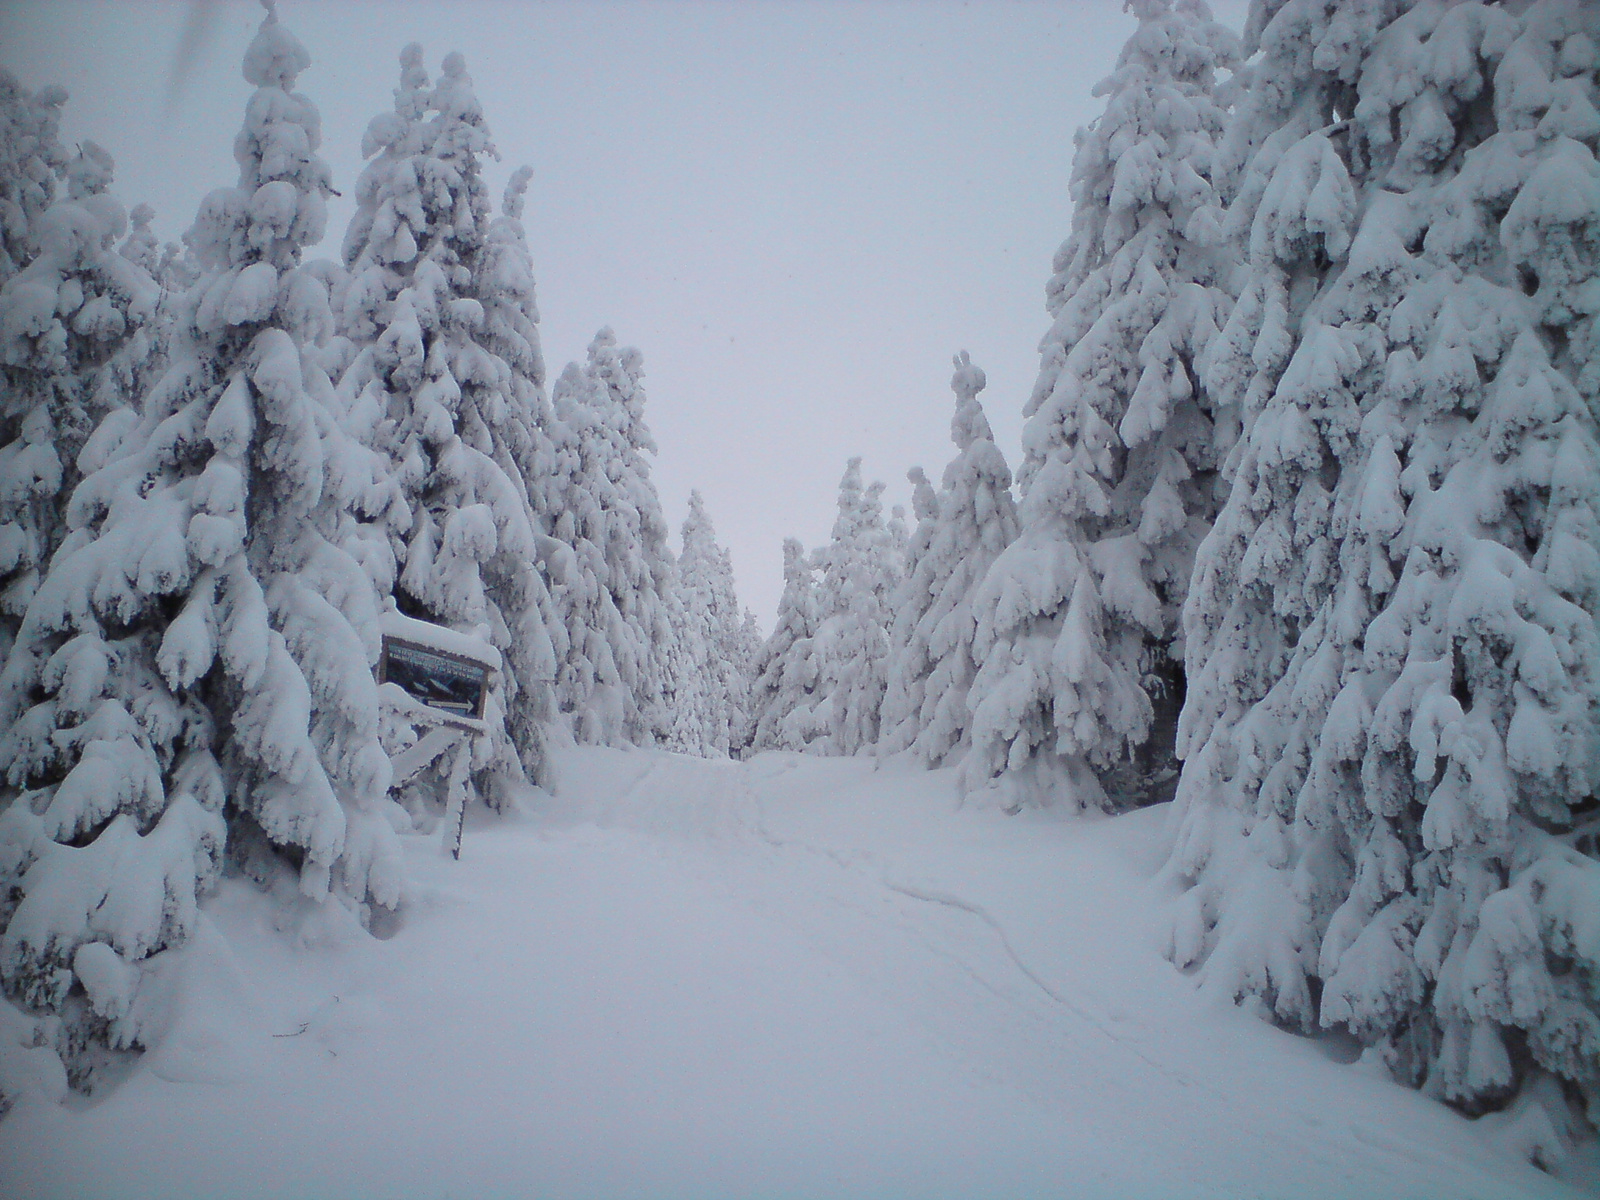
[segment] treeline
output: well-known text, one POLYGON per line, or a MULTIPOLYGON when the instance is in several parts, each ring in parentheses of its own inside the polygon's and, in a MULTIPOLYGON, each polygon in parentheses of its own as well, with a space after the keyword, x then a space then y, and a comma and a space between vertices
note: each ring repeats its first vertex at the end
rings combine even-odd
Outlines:
POLYGON ((529 247, 520 219, 529 170, 518 170, 496 206, 482 176, 491 136, 460 54, 448 54, 436 79, 415 45, 403 50, 393 105, 368 125, 353 217, 337 262, 306 257, 323 236, 331 173, 319 155, 320 116, 295 84, 311 56, 270 13, 243 59, 251 94, 234 148, 240 179, 207 195, 181 246, 158 246, 147 207, 128 217, 112 195, 112 158, 90 141, 70 156, 56 134, 65 95, 0 77, 0 250, 0 662, 0 985, 0 1095, 31 1079, 90 1088, 107 1053, 140 1045, 161 1020, 141 983, 194 931, 199 900, 225 868, 245 872, 286 899, 345 904, 366 923, 401 902, 400 832, 431 816, 415 792, 450 788, 499 808, 530 784, 551 785, 551 740, 657 745, 692 753, 725 753, 744 737, 746 666, 759 642, 698 494, 675 558, 650 473, 641 355, 603 329, 547 391, 529 247), (500 666, 478 734, 410 788, 393 790, 392 757, 413 747, 420 732, 386 706, 374 673, 389 612, 431 625, 500 666))
POLYGON ((395 732, 383 728, 372 671, 384 605, 472 634, 504 658, 498 708, 472 754, 472 788, 492 805, 547 775, 550 737, 728 753, 898 754, 957 772, 969 802, 1109 811, 1173 798, 1169 956, 1209 990, 1300 1029, 1345 1029, 1393 1076, 1473 1113, 1511 1106, 1508 1128, 1543 1162, 1600 1116, 1600 538, 1600 164, 1600 9, 1560 0, 1522 4, 1258 0, 1241 41, 1195 0, 1132 0, 1139 27, 1098 92, 1106 108, 1076 143, 1072 227, 1047 284, 1048 328, 1014 480, 979 404, 982 370, 956 357, 951 461, 937 484, 915 469, 911 528, 849 462, 831 541, 813 552, 786 542, 784 591, 773 633, 759 647, 697 500, 675 561, 649 479, 639 356, 605 333, 546 391, 518 175, 495 213, 478 170, 489 139, 459 55, 434 82, 408 49, 393 110, 373 121, 341 263, 308 261, 328 187, 313 108, 292 86, 308 55, 269 18, 245 62, 255 92, 237 145, 241 182, 206 199, 183 250, 158 248, 140 212, 125 236, 105 154, 88 145, 70 161, 52 139, 61 96, 5 86, 3 311, 7 389, 0 443, 3 645, 0 977, 29 1038, 58 1016, 54 1044, 81 1080, 102 1046, 138 1044, 140 964, 183 938, 224 854, 265 882, 375 912, 399 898, 394 830, 412 819, 387 793, 395 732))
POLYGON ((957 765, 966 795, 1001 805, 1115 809, 1176 796, 1166 877, 1178 896, 1167 953, 1213 994, 1253 1004, 1290 1028, 1347 1030, 1387 1072, 1471 1113, 1512 1106, 1508 1137, 1545 1163, 1600 1116, 1600 546, 1600 292, 1600 7, 1578 4, 1256 2, 1242 43, 1194 0, 1134 0, 1140 26, 1098 92, 1107 106, 1076 142, 1071 236, 1057 255, 1015 492, 974 397, 982 376, 958 361, 954 458, 938 491, 915 471, 917 526, 894 570, 878 567, 896 537, 851 465, 832 544, 811 558, 791 542, 778 626, 757 660, 754 745, 826 753, 909 749, 927 765, 957 765))

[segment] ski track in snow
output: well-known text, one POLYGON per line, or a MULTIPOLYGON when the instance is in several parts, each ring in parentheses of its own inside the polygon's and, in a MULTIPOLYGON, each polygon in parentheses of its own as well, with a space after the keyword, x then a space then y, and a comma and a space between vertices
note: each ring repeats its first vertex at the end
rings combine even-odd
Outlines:
MULTIPOLYGON (((862 850, 850 851, 772 833, 765 815, 767 804, 755 785, 753 764, 741 761, 736 767, 741 783, 741 810, 753 814, 753 822, 742 822, 764 845, 777 852, 798 851, 822 858, 864 884, 876 883, 891 893, 973 918, 989 931, 1015 970, 1045 997, 1077 1018, 1124 1054, 1131 1055, 1151 1071, 1184 1089, 1199 1089, 1217 1103, 1239 1111, 1255 1109, 1257 1102, 1222 1083, 1202 1083, 1156 1060, 1110 1026, 1110 1018, 1101 1018, 1046 979, 1024 959, 1004 925, 984 905, 947 890, 902 882, 890 876, 891 869, 862 850)), ((1374 1151, 1397 1162, 1443 1167, 1452 1166, 1452 1159, 1427 1149, 1405 1145, 1375 1129, 1350 1122, 1340 1131, 1350 1140, 1343 1149, 1348 1153, 1370 1155, 1374 1151)), ((918 938, 929 951, 954 963, 973 981, 1003 1003, 1014 1004, 1015 998, 997 989, 975 965, 935 941, 922 929, 918 938)), ((1339 1167, 1340 1158, 1303 1140, 1270 1131, 1267 1135, 1307 1162, 1316 1162, 1329 1169, 1339 1167)), ((1299 1123, 1307 1132, 1323 1129, 1325 1122, 1303 1112, 1299 1123)), ((801 763, 788 760, 774 779, 794 772, 801 763)))
MULTIPOLYGON (((1102 1018, 1049 982, 1024 959, 1004 925, 984 905, 948 890, 898 881, 889 874, 892 869, 860 850, 850 851, 772 833, 765 815, 767 804, 755 785, 753 763, 737 763, 743 810, 753 814, 754 820, 743 824, 773 851, 799 851, 822 858, 862 882, 875 882, 888 891, 918 902, 969 916, 988 929, 1014 969, 1044 996, 1088 1026, 1123 1053, 1135 1058, 1151 1071, 1184 1089, 1198 1089, 1218 1103, 1239 1111, 1255 1109, 1258 1102, 1221 1082, 1200 1083, 1182 1072, 1162 1064, 1110 1027, 1110 1018, 1102 1018)), ((1408 1145, 1374 1128, 1353 1122, 1340 1126, 1343 1153, 1370 1155, 1374 1152, 1397 1163, 1444 1168, 1455 1166, 1453 1158, 1424 1147, 1408 1145)), ((1332 1169, 1339 1167, 1342 1157, 1310 1142, 1270 1131, 1266 1135, 1302 1159, 1332 1169)), ((955 962, 973 981, 1003 1002, 1015 1002, 1012 997, 998 990, 977 967, 924 935, 920 940, 932 952, 955 962)), ((1309 1133, 1324 1130, 1327 1122, 1302 1112, 1298 1124, 1309 1133)), ((802 764, 791 759, 769 783, 796 770, 802 764)))
MULTIPOLYGON (((1159 1062, 1110 1027, 1109 1018, 1101 1018, 1048 981, 1023 958, 1003 924, 984 905, 946 890, 898 882, 890 876, 890 868, 861 851, 845 851, 803 840, 779 837, 771 832, 764 815, 765 803, 751 782, 752 764, 742 763, 738 766, 745 779, 745 796, 755 817, 754 832, 766 845, 777 851, 799 851, 821 857, 865 885, 877 884, 889 893, 976 919, 991 934, 1008 962, 1035 990, 1107 1040, 1119 1053, 1131 1056, 1150 1071, 1183 1089, 1197 1089, 1216 1105, 1239 1111, 1254 1110, 1257 1102, 1216 1081, 1204 1084, 1159 1062)), ((1017 1004, 1016 997, 998 989, 978 967, 949 948, 936 943, 929 929, 921 928, 912 931, 930 952, 954 964, 973 982, 1013 1010, 1017 1004)), ((1339 1166, 1338 1158, 1304 1140, 1270 1131, 1268 1136, 1305 1162, 1315 1162, 1332 1171, 1339 1166)), ((1368 1151, 1378 1149, 1393 1154, 1392 1144, 1374 1136, 1359 1138, 1368 1151)), ((1070 1032, 1052 1027, 1046 1031, 1070 1041, 1070 1032)), ((1401 1148, 1399 1157, 1414 1161, 1424 1161, 1401 1148)), ((795 770, 799 763, 787 762, 781 775, 795 770)), ((1351 1146, 1350 1151, 1360 1152, 1363 1146, 1351 1146)), ((1446 1161, 1434 1155, 1432 1161, 1446 1161)), ((1307 1130, 1315 1127, 1307 1120, 1307 1130)))
MULTIPOLYGON (((983 905, 949 892, 898 882, 890 878, 886 867, 875 863, 871 872, 864 871, 862 860, 824 846, 779 838, 771 833, 762 814, 762 803, 751 779, 752 772, 750 763, 739 763, 739 770, 743 780, 743 794, 756 818, 754 830, 766 844, 777 850, 798 849, 825 857, 846 871, 858 871, 866 878, 873 878, 890 892, 924 903, 936 905, 972 916, 992 931, 1004 953, 1019 973, 1054 1003, 1066 1009, 1111 1042, 1125 1049, 1156 1072, 1185 1087, 1195 1087, 1193 1080, 1158 1063, 1108 1027, 1107 1023, 1049 983, 1023 959, 1003 925, 983 905)), ((957 959, 958 964, 977 982, 1003 1000, 1008 998, 996 990, 972 964, 957 959)), ((933 951, 949 956, 949 952, 928 944, 933 951)), ((784 772, 792 771, 796 764, 787 763, 784 772)))
POLYGON ((1130 1043, 1126 1038, 1120 1037, 1087 1010, 1049 984, 1021 958, 1003 926, 982 906, 948 893, 922 889, 885 879, 884 884, 889 890, 912 899, 953 909, 975 917, 993 931, 1006 954, 1018 971, 1050 999, 1067 1009, 1110 1041, 1123 1048, 1148 1065, 1151 1069, 1185 1087, 1196 1086, 1193 1080, 1158 1063, 1130 1043))

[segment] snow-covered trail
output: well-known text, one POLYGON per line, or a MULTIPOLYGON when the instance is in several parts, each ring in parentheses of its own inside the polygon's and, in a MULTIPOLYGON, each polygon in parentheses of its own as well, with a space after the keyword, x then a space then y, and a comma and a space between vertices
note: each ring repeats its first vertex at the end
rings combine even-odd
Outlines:
POLYGON ((184 1011, 164 1042, 108 1097, 65 1109, 26 1103, 0 1125, 0 1194, 9 1196, 558 1197, 1553 1197, 1579 1194, 1498 1151, 1480 1127, 1341 1060, 1340 1047, 1291 1038, 1236 1010, 1211 1008, 1157 955, 1151 875, 1162 812, 1097 821, 956 811, 947 774, 768 754, 749 764, 713 763, 656 753, 573 749, 563 756, 561 795, 510 818, 473 820, 458 864, 424 836, 409 838, 414 889, 400 930, 381 943, 327 919, 279 932, 269 903, 246 884, 230 883, 209 906, 210 927, 192 951, 184 1011))

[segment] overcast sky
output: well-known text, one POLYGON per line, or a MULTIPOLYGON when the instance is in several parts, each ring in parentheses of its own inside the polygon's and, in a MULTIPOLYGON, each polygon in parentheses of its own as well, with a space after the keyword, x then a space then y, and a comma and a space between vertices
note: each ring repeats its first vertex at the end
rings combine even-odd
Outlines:
MULTIPOLYGON (((361 167, 359 140, 370 117, 390 107, 402 45, 419 40, 433 75, 446 51, 462 50, 502 158, 489 172, 493 195, 523 162, 536 171, 525 216, 536 267, 545 355, 552 380, 604 324, 644 352, 649 421, 660 450, 653 473, 676 543, 690 488, 700 488, 735 567, 741 597, 769 630, 781 588, 781 539, 794 534, 810 547, 828 539, 840 473, 852 454, 909 509, 908 466, 922 464, 936 482, 950 456, 951 354, 965 347, 990 379, 982 399, 1013 470, 1045 316, 1042 290, 1071 221, 1067 185, 1075 130, 1100 111, 1093 94, 1134 25, 1117 0, 1040 3, 429 3, 281 0, 280 17, 314 56, 298 87, 322 109, 325 156, 347 198, 361 167)), ((238 65, 262 11, 244 0, 158 4, 0 0, 0 62, 29 87, 58 82, 70 91, 63 136, 98 140, 118 161, 117 191, 125 203, 152 202, 163 239, 182 233, 204 193, 237 177, 230 151, 248 93, 238 65)), ((335 256, 351 207, 336 201, 320 253, 335 256)), ((1238 29, 1245 0, 1222 0, 1217 14, 1238 29)))

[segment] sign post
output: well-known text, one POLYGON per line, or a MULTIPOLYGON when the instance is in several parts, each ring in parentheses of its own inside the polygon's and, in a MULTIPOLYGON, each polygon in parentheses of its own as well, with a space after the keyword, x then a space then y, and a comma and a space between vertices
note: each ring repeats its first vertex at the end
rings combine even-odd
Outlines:
POLYGON ((498 684, 499 652, 479 639, 405 616, 392 609, 384 614, 382 648, 375 675, 386 707, 403 723, 423 731, 414 743, 392 754, 392 788, 404 787, 437 761, 448 760, 441 769, 445 779, 445 825, 441 832, 445 848, 459 860, 470 777, 473 739, 490 733, 487 721, 489 692, 498 684))
POLYGON ((482 722, 491 669, 487 663, 385 634, 378 670, 378 683, 394 682, 421 704, 448 714, 482 722))

